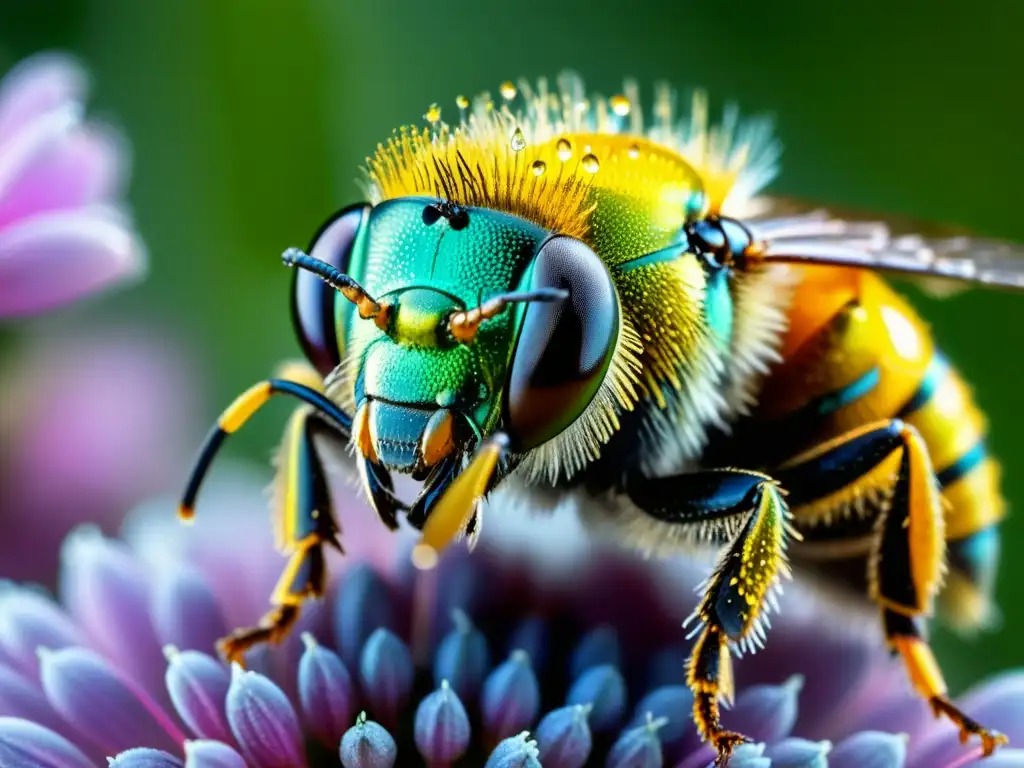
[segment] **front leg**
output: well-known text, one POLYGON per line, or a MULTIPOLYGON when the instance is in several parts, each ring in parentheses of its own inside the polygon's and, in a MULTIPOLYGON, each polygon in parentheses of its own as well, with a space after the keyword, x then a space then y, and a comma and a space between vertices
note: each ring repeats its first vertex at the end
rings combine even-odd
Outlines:
POLYGON ((695 537, 710 540, 729 538, 729 545, 707 582, 703 598, 691 618, 699 621, 696 641, 687 664, 687 681, 694 695, 693 717, 702 738, 717 748, 719 764, 725 764, 736 745, 745 741, 744 735, 722 729, 720 718, 720 702, 731 702, 734 692, 730 651, 761 646, 765 640, 765 623, 761 620, 777 593, 779 578, 790 574, 786 561, 786 541, 794 535, 788 524, 789 514, 779 486, 766 475, 738 469, 723 469, 645 480, 626 491, 633 503, 648 515, 663 523, 691 527, 695 537))
MULTIPOLYGON (((326 578, 324 547, 332 546, 341 551, 338 539, 339 529, 333 510, 326 470, 321 454, 325 450, 344 451, 348 437, 311 406, 301 406, 292 414, 277 459, 273 513, 276 547, 290 558, 270 598, 271 608, 255 626, 237 629, 219 642, 218 649, 227 660, 241 663, 247 650, 261 643, 279 643, 287 636, 299 616, 303 603, 323 595, 326 578)), ((303 385, 313 391, 322 392, 322 385, 314 371, 303 365, 289 365, 279 372, 278 379, 303 385)))

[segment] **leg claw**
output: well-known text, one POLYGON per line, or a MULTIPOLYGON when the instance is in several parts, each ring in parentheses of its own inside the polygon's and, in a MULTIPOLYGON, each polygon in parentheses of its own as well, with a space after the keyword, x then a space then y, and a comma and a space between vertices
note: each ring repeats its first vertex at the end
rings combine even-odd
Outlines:
POLYGON ((992 755, 998 747, 1008 745, 1008 739, 1005 735, 997 731, 988 729, 965 714, 945 697, 934 697, 930 702, 936 717, 945 716, 960 728, 959 736, 961 744, 966 744, 973 734, 980 738, 984 757, 992 755))
POLYGON ((740 733, 726 731, 716 734, 712 739, 717 750, 718 754, 715 763, 716 768, 725 768, 728 764, 729 760, 735 747, 748 741, 748 739, 740 733))
POLYGON ((217 649, 222 658, 230 665, 236 663, 245 667, 244 654, 254 643, 247 638, 236 634, 233 634, 218 641, 217 645, 217 649))

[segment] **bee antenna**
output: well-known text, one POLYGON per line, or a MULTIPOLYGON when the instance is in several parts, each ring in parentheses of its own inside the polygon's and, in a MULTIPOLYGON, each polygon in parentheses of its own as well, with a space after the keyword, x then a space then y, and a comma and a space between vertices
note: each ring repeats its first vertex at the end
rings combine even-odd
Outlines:
POLYGON ((293 246, 282 253, 282 261, 286 266, 299 268, 316 275, 357 307, 360 317, 364 319, 372 319, 383 330, 387 329, 390 319, 392 305, 386 302, 378 302, 355 280, 329 264, 313 257, 293 246))
POLYGON ((447 328, 451 336, 460 343, 467 344, 472 342, 481 324, 486 320, 502 314, 511 303, 541 302, 546 303, 566 300, 569 296, 569 292, 563 289, 545 287, 529 291, 510 292, 493 297, 477 307, 454 312, 448 317, 447 328))

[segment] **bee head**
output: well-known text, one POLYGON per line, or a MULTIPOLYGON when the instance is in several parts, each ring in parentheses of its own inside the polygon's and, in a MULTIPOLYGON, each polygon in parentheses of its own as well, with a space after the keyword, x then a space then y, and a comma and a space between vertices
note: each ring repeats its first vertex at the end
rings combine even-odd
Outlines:
POLYGON ((284 260, 297 268, 292 291, 293 321, 306 356, 328 380, 328 395, 354 415, 353 441, 359 454, 374 466, 424 479, 449 459, 458 464, 485 437, 501 431, 508 436, 512 453, 521 455, 557 439, 587 411, 603 383, 619 336, 619 303, 611 278, 602 262, 582 240, 556 234, 517 216, 484 208, 459 206, 433 198, 402 198, 344 209, 319 230, 307 253, 291 249, 284 260))

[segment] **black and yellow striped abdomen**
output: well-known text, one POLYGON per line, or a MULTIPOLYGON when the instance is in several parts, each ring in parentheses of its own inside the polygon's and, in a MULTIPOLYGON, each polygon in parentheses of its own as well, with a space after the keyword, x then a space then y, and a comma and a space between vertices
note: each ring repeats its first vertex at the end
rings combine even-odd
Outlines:
POLYGON ((876 421, 895 417, 916 428, 924 441, 944 499, 948 573, 939 603, 945 619, 956 628, 969 629, 984 624, 991 615, 991 597, 1000 549, 997 524, 1005 513, 997 463, 988 453, 985 445, 986 419, 975 403, 968 385, 933 343, 930 332, 917 313, 878 276, 868 272, 824 267, 803 269, 790 313, 790 326, 782 345, 782 360, 765 383, 755 421, 783 438, 783 452, 792 454, 876 421))

